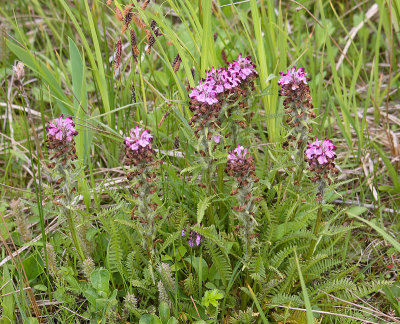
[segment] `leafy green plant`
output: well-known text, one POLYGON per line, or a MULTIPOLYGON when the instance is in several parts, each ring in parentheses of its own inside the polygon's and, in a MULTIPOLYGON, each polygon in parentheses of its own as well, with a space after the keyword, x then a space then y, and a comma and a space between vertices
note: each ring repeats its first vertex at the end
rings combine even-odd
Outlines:
POLYGON ((306 323, 399 322, 397 259, 400 248, 396 235, 399 225, 396 215, 399 194, 397 96, 400 77, 397 58, 399 7, 396 1, 332 2, 323 0, 298 2, 244 1, 122 1, 93 2, 56 0, 48 2, 19 0, 0 6, 0 166, 1 221, 0 322, 10 323, 78 323, 306 323), (52 138, 54 130, 49 123, 62 114, 74 121, 77 132, 74 141, 52 138), (285 82, 279 74, 289 69, 301 78, 294 85, 291 73, 285 82), (337 147, 335 158, 332 147, 321 146, 328 137, 337 147), (307 145, 315 147, 314 154, 304 156, 307 145), (64 160, 67 150, 71 161, 64 160))

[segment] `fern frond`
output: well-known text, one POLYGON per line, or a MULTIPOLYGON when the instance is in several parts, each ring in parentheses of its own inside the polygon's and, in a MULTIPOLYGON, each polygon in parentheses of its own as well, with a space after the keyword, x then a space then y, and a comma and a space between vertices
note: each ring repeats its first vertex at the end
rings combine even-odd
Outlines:
POLYGON ((232 275, 232 269, 230 263, 229 258, 227 258, 219 248, 210 242, 207 241, 206 246, 207 244, 207 249, 213 261, 214 266, 215 265, 218 272, 219 273, 224 285, 227 286, 227 284, 232 275))
POLYGON ((184 288, 185 294, 189 296, 194 294, 195 290, 195 281, 192 273, 190 273, 186 279, 184 281, 184 288))
POLYGON ((250 263, 250 267, 251 277, 256 280, 260 281, 264 281, 266 277, 266 274, 264 265, 262 257, 259 255, 251 258, 250 263))
POLYGON ((181 231, 179 231, 168 235, 167 239, 165 240, 164 241, 162 245, 159 250, 159 253, 161 253, 167 248, 180 237, 181 237, 182 234, 181 231))
POLYGON ((123 274, 122 260, 123 258, 123 248, 121 234, 122 232, 118 230, 117 225, 114 221, 109 221, 110 235, 110 239, 107 250, 107 260, 109 268, 112 272, 119 272, 123 274))
POLYGON ((291 295, 284 293, 278 293, 277 295, 273 296, 271 300, 271 304, 280 305, 285 305, 287 306, 296 307, 304 305, 304 303, 302 299, 299 296, 295 295, 291 295))
POLYGON ((310 295, 316 297, 313 297, 311 301, 315 301, 322 297, 322 296, 327 295, 324 293, 329 293, 329 294, 342 291, 346 291, 348 289, 352 290, 356 290, 357 286, 353 281, 348 278, 343 278, 341 279, 340 279, 325 281, 312 287, 310 295))
POLYGON ((213 196, 209 197, 205 197, 198 202, 197 209, 197 223, 199 224, 202 222, 205 212, 210 205, 212 200, 215 197, 213 196))

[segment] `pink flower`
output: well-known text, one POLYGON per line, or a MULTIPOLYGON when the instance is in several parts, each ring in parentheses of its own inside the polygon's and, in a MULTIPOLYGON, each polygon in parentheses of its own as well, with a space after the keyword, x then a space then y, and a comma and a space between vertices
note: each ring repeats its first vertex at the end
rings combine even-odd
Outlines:
POLYGON ((335 151, 337 146, 333 145, 332 140, 326 139, 321 143, 316 137, 316 141, 308 145, 308 146, 305 152, 307 158, 311 163, 316 161, 321 165, 323 165, 329 162, 328 159, 333 159, 337 156, 336 155, 335 151))
POLYGON ((197 87, 193 89, 191 93, 190 92, 189 97, 203 103, 208 103, 206 104, 211 105, 218 102, 218 99, 216 98, 217 92, 215 89, 215 81, 206 80, 202 82, 200 81, 197 87))
POLYGON ((148 130, 145 130, 137 125, 135 129, 130 130, 130 136, 125 138, 125 142, 126 146, 130 148, 131 150, 135 151, 139 150, 140 147, 144 148, 146 147, 151 148, 151 144, 153 137, 148 130))
MULTIPOLYGON (((186 229, 182 229, 182 236, 186 236, 187 232, 188 234, 187 242, 190 247, 199 246, 203 240, 204 239, 203 236, 195 231, 192 230, 188 231, 186 229)), ((197 225, 196 223, 195 225, 197 225)))
POLYGON ((250 59, 250 56, 243 58, 239 54, 238 60, 230 63, 228 69, 220 68, 217 70, 213 67, 210 71, 206 71, 206 78, 199 83, 189 94, 189 98, 196 100, 199 102, 209 104, 207 105, 212 105, 218 102, 218 95, 238 86, 250 76, 259 75, 255 69, 255 66, 250 59))
POLYGON ((291 84, 291 86, 292 90, 293 90, 297 89, 300 83, 308 84, 307 83, 307 73, 304 72, 304 67, 300 67, 296 72, 296 68, 294 65, 291 69, 287 70, 287 73, 282 73, 281 71, 280 75, 282 76, 280 80, 279 79, 278 84, 282 85, 286 85, 291 84))
POLYGON ((215 135, 214 134, 213 139, 216 144, 220 143, 221 136, 219 135, 215 135))
POLYGON ((232 152, 229 154, 228 155, 228 161, 236 163, 237 162, 242 162, 246 157, 248 148, 245 148, 239 144, 237 148, 232 152))
POLYGON ((78 133, 75 129, 75 125, 72 119, 72 117, 63 118, 63 115, 60 115, 60 117, 52 122, 49 122, 47 129, 49 135, 60 141, 65 141, 69 142, 73 141, 73 137, 77 135, 78 133))
POLYGON ((237 75, 240 79, 244 80, 248 77, 252 75, 258 75, 257 71, 255 70, 255 66, 252 62, 250 58, 250 56, 248 56, 244 58, 241 57, 241 54, 239 54, 238 60, 231 63, 229 65, 228 71, 237 75))

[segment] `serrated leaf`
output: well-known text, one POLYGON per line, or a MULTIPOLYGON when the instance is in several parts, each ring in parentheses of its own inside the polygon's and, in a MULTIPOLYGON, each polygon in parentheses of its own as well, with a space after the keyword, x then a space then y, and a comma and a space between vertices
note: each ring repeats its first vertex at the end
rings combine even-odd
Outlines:
POLYGON ((210 196, 212 197, 206 197, 201 200, 198 202, 197 211, 197 224, 201 224, 202 221, 204 217, 205 212, 210 205, 212 200, 215 196, 210 196))

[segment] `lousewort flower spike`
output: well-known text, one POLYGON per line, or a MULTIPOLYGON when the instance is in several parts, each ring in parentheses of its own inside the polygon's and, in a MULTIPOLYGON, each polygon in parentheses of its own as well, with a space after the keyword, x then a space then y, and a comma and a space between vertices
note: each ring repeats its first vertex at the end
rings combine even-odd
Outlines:
POLYGON ((60 185, 54 198, 55 204, 63 207, 62 215, 66 217, 68 225, 72 238, 74 246, 82 262, 85 258, 82 243, 79 238, 76 229, 76 220, 71 210, 74 204, 74 193, 76 189, 75 185, 77 177, 80 172, 76 167, 75 159, 77 158, 74 137, 78 135, 73 121, 71 117, 67 117, 61 116, 48 124, 47 128, 47 147, 55 152, 50 158, 53 162, 48 166, 54 168, 54 172, 61 176, 56 182, 56 186, 60 185))
POLYGON ((239 236, 245 245, 246 258, 248 261, 257 236, 256 229, 257 223, 254 217, 257 206, 257 202, 261 199, 258 197, 254 197, 255 185, 259 180, 254 173, 255 169, 254 157, 248 153, 248 149, 239 144, 235 150, 228 154, 228 159, 225 171, 227 174, 235 179, 236 185, 231 194, 236 198, 238 205, 234 206, 233 209, 239 222, 238 228, 239 230, 239 236))
POLYGON ((289 131, 290 134, 288 140, 283 144, 284 148, 290 145, 295 148, 296 152, 295 156, 297 168, 297 171, 295 183, 299 182, 302 176, 304 167, 304 160, 303 155, 306 144, 308 140, 308 134, 312 132, 311 119, 316 117, 313 109, 312 98, 310 94, 310 90, 307 82, 308 82, 307 74, 302 67, 296 70, 296 67, 293 67, 285 73, 280 73, 281 77, 278 83, 281 87, 279 91, 279 95, 285 97, 283 103, 285 112, 288 116, 286 122, 291 129, 289 131))
POLYGON ((46 142, 49 149, 56 151, 54 155, 50 159, 59 160, 64 166, 67 161, 76 159, 76 153, 74 137, 78 135, 78 133, 75 128, 75 125, 71 117, 64 118, 62 114, 60 117, 53 121, 48 123, 47 130, 47 137, 46 142))
POLYGON ((132 181, 133 196, 135 205, 132 211, 131 216, 133 220, 137 220, 139 223, 137 228, 140 229, 143 240, 143 246, 149 254, 152 259, 155 255, 155 248, 154 243, 157 233, 156 220, 160 218, 156 211, 158 205, 152 201, 152 196, 158 192, 157 179, 157 166, 160 162, 155 160, 155 152, 152 146, 153 137, 150 133, 150 131, 138 126, 136 126, 124 140, 125 150, 124 164, 129 167, 127 178, 132 181))
MULTIPOLYGON (((254 80, 258 75, 254 65, 249 56, 243 57, 239 55, 238 60, 230 62, 227 68, 212 69, 206 72, 206 78, 199 81, 199 83, 196 87, 192 88, 189 94, 190 102, 190 110, 194 112, 194 115, 190 121, 189 124, 195 127, 195 134, 207 127, 210 133, 208 140, 210 140, 213 131, 221 126, 221 122, 225 119, 225 113, 221 113, 221 109, 229 106, 227 113, 229 117, 236 108, 247 109, 247 104, 244 99, 247 96, 248 92, 253 90, 254 86, 254 80)), ((242 122, 236 122, 243 127, 246 125, 242 122)))
MULTIPOLYGON (((125 147, 125 155, 124 164, 128 166, 135 166, 139 168, 134 175, 140 174, 146 167, 154 163, 154 151, 152 148, 152 143, 153 137, 148 130, 145 130, 137 125, 135 129, 130 130, 130 136, 126 137, 124 141, 125 147)), ((128 179, 130 176, 128 173, 128 179)))
POLYGON ((299 68, 296 72, 296 67, 293 67, 285 73, 281 73, 281 79, 277 82, 281 87, 278 95, 286 97, 283 103, 285 111, 288 115, 288 117, 286 121, 290 127, 292 127, 294 131, 291 140, 297 140, 300 144, 307 140, 307 133, 312 131, 309 118, 315 118, 315 115, 313 111, 312 99, 307 81, 307 73, 304 72, 304 68, 299 68))
POLYGON ((335 151, 336 147, 329 138, 321 141, 316 138, 315 142, 309 143, 305 151, 305 160, 309 165, 309 170, 314 173, 314 177, 309 178, 314 182, 318 183, 318 191, 317 196, 318 200, 322 200, 326 183, 331 184, 331 179, 329 178, 329 174, 337 174, 338 172, 334 162, 336 155, 335 151))

